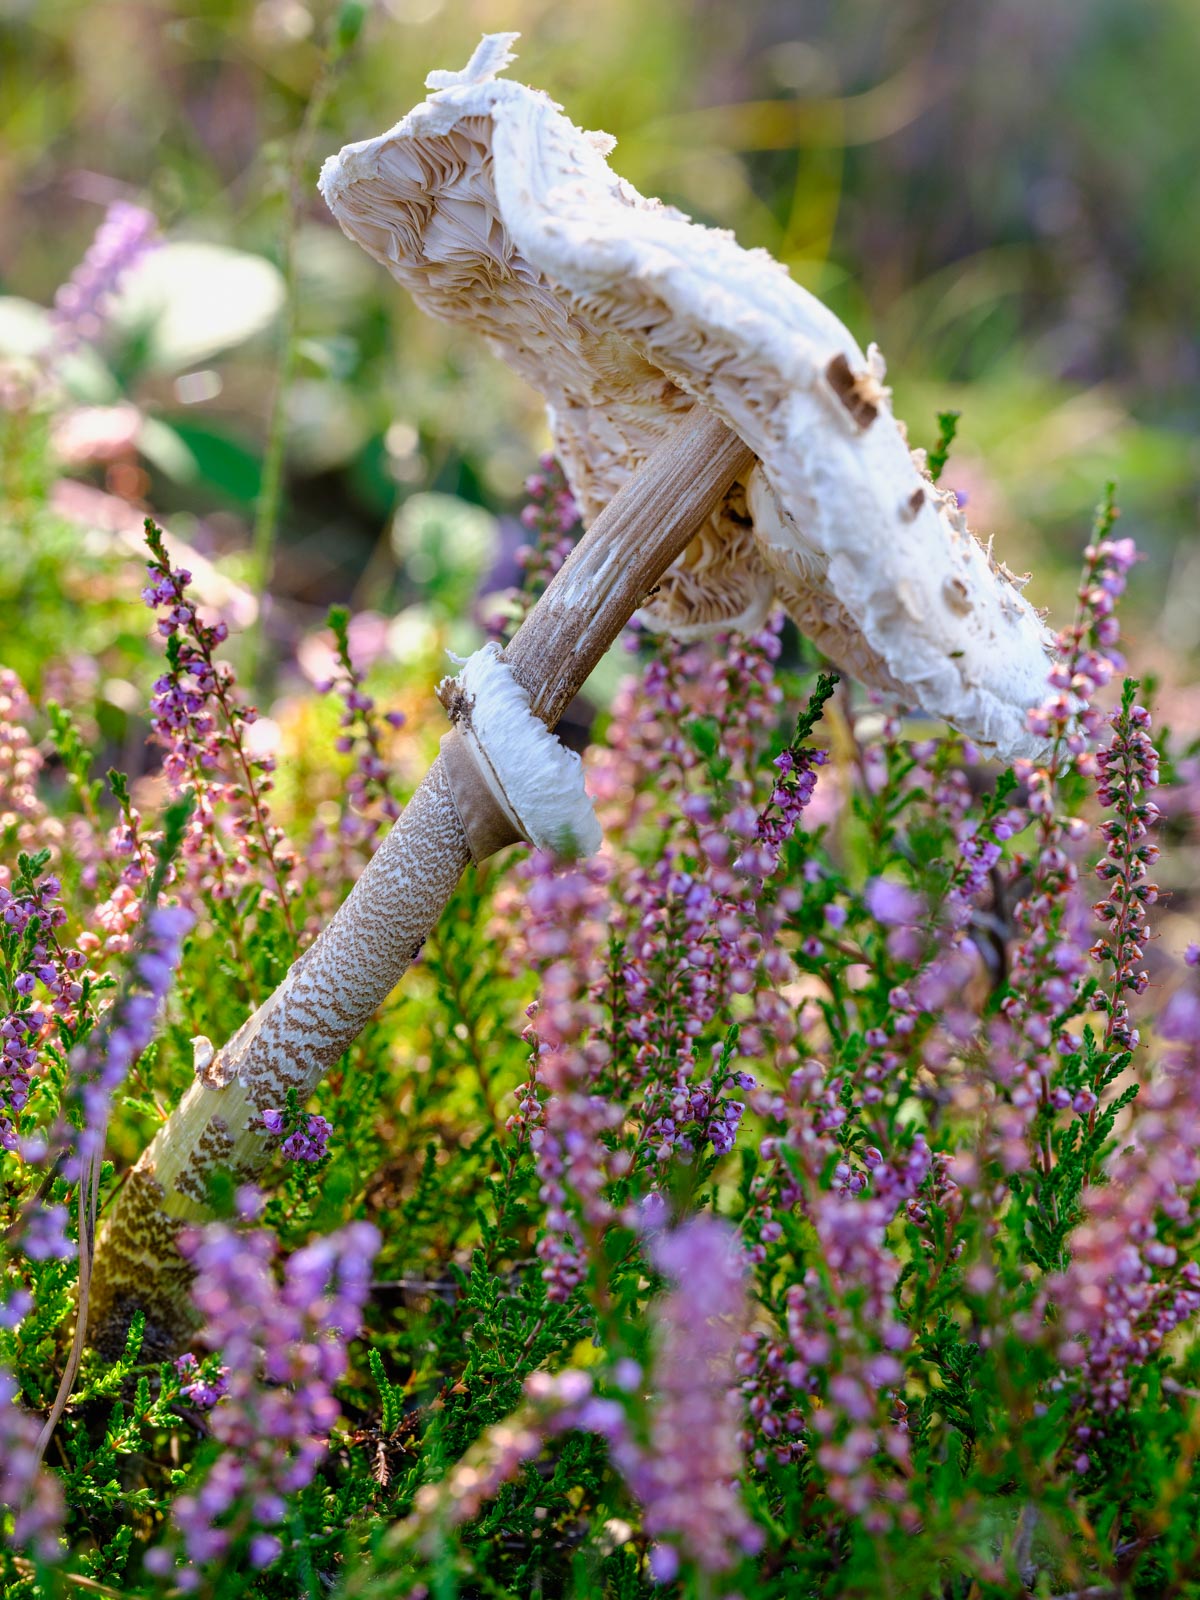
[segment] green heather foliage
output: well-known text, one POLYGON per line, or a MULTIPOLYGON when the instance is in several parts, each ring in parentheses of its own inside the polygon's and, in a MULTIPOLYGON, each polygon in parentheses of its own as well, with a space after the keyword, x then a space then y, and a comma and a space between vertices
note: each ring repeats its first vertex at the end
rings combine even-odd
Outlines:
MULTIPOLYGON (((30 1454, 69 1350, 80 1253, 76 1149, 94 1114, 73 1092, 84 1046, 133 972, 167 999, 114 1098, 100 1205, 189 1078, 192 1037, 224 1038, 277 981, 295 949, 283 910, 305 940, 342 895, 432 747, 432 711, 384 719, 375 702, 417 699, 386 661, 368 693, 345 610, 332 614, 325 679, 282 727, 280 759, 238 755, 253 724, 207 622, 225 713, 188 724, 214 759, 190 766, 166 717, 199 622, 148 633, 132 556, 101 557, 107 643, 148 700, 174 779, 95 774, 95 686, 72 682, 50 650, 31 675, 57 687, 41 709, 4 679, 4 900, 35 912, 4 927, 0 978, 9 1015, 47 1006, 24 1106, 8 1094, 12 1149, 4 1158, 6 1443, 7 1593, 66 1593, 76 1577, 123 1594, 300 1595, 1003 1595, 1200 1593, 1194 1472, 1197 1153, 1188 1108, 1199 1064, 1195 989, 1151 950, 1158 1036, 1142 1039, 1153 784, 1167 783, 1172 833, 1194 795, 1194 764, 1160 766, 1132 682, 1110 716, 1047 697, 1048 765, 1001 773, 949 733, 907 725, 805 660, 801 641, 776 629, 710 649, 639 638, 588 763, 609 841, 599 861, 564 867, 513 851, 467 875, 417 967, 307 1106, 279 1107, 280 1153, 259 1200, 214 1188, 214 1225, 193 1243, 208 1331, 179 1362, 144 1362, 138 1320, 118 1361, 86 1350, 38 1477, 30 1454), (195 917, 169 974, 137 966, 156 939, 145 908, 165 898, 195 917), (337 778, 325 790, 287 781, 291 761, 337 778), (288 1153, 285 1139, 321 1117, 333 1131, 288 1153), (1107 848, 1094 912, 1089 862, 1107 848)), ((1094 532, 1068 657, 1099 681, 1114 634, 1109 609, 1133 555, 1108 500, 1094 532)), ((20 640, 55 600, 28 569, 20 640)), ((532 487, 541 504, 563 497, 547 465, 532 487)), ((29 452, 41 447, 33 416, 13 415, 29 452)), ((561 541, 561 505, 537 537, 561 541)))
POLYGON ((69 0, 0 21, 0 62, 27 61, 28 99, 0 121, 19 181, 14 218, 44 203, 44 172, 118 171, 159 220, 166 313, 138 298, 149 210, 118 202, 78 268, 93 217, 71 198, 60 229, 15 227, 0 249, 0 1568, 4 1596, 620 1600, 1200 1598, 1200 977, 1195 902, 1200 719, 1188 694, 1188 364, 1160 336, 1195 280, 1195 237, 1177 197, 1196 163, 1194 117, 1167 166, 1152 160, 1164 106, 1190 104, 1200 44, 1192 9, 1108 4, 1071 18, 1008 1, 899 45, 874 2, 805 13, 791 33, 757 0, 729 46, 683 0, 545 15, 524 0, 528 73, 619 134, 631 178, 775 253, 863 331, 879 330, 930 468, 1038 555, 1061 646, 1032 724, 1045 753, 1006 771, 954 732, 862 691, 777 618, 755 635, 679 645, 632 625, 560 732, 580 748, 606 841, 596 859, 565 864, 517 847, 466 873, 417 963, 305 1105, 293 1093, 263 1116, 274 1154, 257 1191, 213 1175, 209 1222, 185 1230, 199 1331, 166 1361, 136 1315, 119 1352, 87 1346, 79 1316, 106 1208, 214 1045, 227 1040, 330 918, 426 771, 446 725, 432 690, 452 651, 511 636, 580 531, 560 469, 535 451, 536 409, 479 352, 424 324, 326 228, 307 197, 316 156, 395 118, 429 66, 457 64, 475 40, 458 7, 217 3, 141 12, 69 0), (962 82, 976 143, 945 98, 908 104, 913 85, 962 82), (1081 497, 1120 468, 1126 523, 1109 488, 1086 536, 1081 497), (838 208, 854 278, 823 259, 838 208), (1069 126, 1083 153, 1060 171, 1044 154, 1069 126))

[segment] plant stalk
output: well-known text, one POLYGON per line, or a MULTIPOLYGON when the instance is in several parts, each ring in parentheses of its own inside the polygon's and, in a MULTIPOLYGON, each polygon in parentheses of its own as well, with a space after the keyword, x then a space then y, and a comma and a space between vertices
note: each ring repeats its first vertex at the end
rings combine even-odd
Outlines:
MULTIPOLYGON (((120 1347, 135 1310, 146 1315, 146 1348, 159 1356, 187 1341, 195 1321, 188 1294, 191 1272, 175 1244, 180 1226, 209 1218, 210 1178, 219 1171, 240 1184, 258 1180, 274 1150, 260 1113, 283 1104, 290 1088, 303 1104, 415 960, 470 860, 467 843, 440 756, 329 925, 297 960, 273 995, 237 1030, 194 1082, 121 1187, 98 1237, 90 1297, 90 1341, 103 1351, 120 1347)), ((552 728, 632 615, 754 458, 751 451, 719 419, 698 406, 681 428, 653 454, 597 518, 504 652, 539 718, 552 728)))

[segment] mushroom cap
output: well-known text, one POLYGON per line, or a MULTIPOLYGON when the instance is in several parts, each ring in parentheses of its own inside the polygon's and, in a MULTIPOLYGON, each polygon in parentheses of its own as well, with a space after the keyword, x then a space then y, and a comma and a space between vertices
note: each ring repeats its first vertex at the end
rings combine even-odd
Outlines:
POLYGON ((430 74, 431 96, 386 134, 345 148, 324 166, 320 189, 344 231, 391 271, 428 313, 474 327, 546 397, 558 452, 587 523, 697 401, 719 415, 755 452, 759 463, 726 497, 648 603, 645 620, 685 638, 720 629, 754 629, 777 599, 827 655, 868 684, 949 721, 1002 757, 1037 753, 1024 714, 1044 697, 1051 637, 1010 576, 971 533, 952 495, 936 489, 891 412, 882 359, 873 346, 865 356, 843 324, 763 250, 742 250, 730 233, 698 226, 675 209, 641 196, 607 166, 613 140, 577 129, 545 94, 494 76, 511 61, 512 33, 486 36, 463 72, 430 74))

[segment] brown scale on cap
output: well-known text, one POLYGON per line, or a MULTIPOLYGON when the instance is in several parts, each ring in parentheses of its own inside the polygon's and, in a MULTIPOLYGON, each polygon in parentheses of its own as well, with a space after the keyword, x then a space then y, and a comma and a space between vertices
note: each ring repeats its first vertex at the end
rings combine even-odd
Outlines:
POLYGON ((925 502, 925 492, 923 488, 917 487, 905 502, 902 514, 906 520, 912 520, 921 510, 925 502))
POLYGON ((869 372, 854 373, 844 354, 838 352, 827 365, 825 374, 831 388, 858 427, 864 429, 870 426, 879 414, 883 394, 878 380, 869 372))

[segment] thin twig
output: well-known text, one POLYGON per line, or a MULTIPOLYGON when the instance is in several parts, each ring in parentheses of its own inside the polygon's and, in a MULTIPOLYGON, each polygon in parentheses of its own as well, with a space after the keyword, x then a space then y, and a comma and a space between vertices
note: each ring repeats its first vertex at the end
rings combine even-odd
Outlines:
POLYGON ((102 1130, 90 1155, 78 1189, 77 1227, 79 1258, 77 1315, 72 1344, 53 1405, 35 1444, 33 1477, 40 1468, 48 1446, 69 1399, 81 1363, 85 1340, 96 1232, 100 1179, 106 1130, 102 1130))

